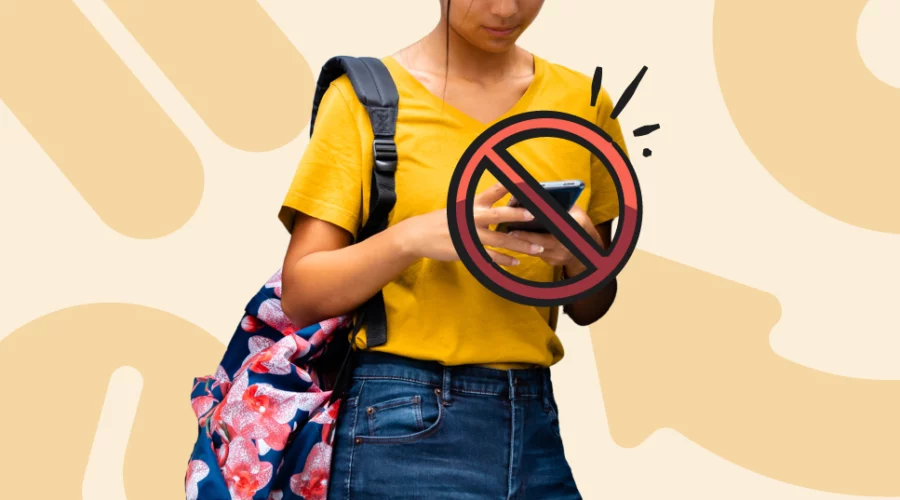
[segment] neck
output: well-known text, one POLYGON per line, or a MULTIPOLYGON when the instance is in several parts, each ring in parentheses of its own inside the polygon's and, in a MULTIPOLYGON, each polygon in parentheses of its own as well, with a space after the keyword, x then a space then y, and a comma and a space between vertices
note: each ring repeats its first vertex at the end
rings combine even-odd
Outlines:
POLYGON ((446 21, 443 17, 433 30, 420 40, 422 56, 433 65, 432 72, 443 74, 446 67, 449 77, 490 84, 521 73, 526 64, 530 71, 532 62, 529 55, 515 45, 509 50, 499 53, 487 52, 470 44, 451 27, 449 29, 449 64, 447 64, 447 30, 446 21))

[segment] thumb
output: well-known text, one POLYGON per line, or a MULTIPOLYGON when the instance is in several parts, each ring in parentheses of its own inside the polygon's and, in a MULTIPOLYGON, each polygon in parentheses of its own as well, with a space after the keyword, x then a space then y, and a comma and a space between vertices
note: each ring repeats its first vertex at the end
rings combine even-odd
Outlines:
POLYGON ((490 207, 509 192, 501 182, 498 182, 491 186, 475 197, 474 201, 476 205, 482 205, 490 207))

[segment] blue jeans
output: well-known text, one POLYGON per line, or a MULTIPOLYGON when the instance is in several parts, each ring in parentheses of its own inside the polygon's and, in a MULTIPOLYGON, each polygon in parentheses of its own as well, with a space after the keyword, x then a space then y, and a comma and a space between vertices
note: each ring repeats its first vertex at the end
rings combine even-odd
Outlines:
POLYGON ((475 366, 445 367, 439 364, 414 360, 377 352, 361 352, 338 419, 328 499, 580 499, 560 438, 557 406, 553 396, 549 369, 499 370, 475 366))

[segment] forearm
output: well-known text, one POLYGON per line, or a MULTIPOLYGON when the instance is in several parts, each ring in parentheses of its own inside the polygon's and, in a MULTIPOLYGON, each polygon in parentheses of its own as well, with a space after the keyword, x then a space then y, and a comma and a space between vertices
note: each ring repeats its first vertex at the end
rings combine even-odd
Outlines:
MULTIPOLYGON (((611 307, 615 299, 617 292, 617 280, 614 278, 610 283, 593 294, 589 296, 572 303, 565 305, 563 310, 575 323, 581 326, 586 326, 595 322, 606 314, 611 307)), ((587 269, 584 265, 579 262, 564 268, 565 276, 569 277, 576 276, 587 269)))
POLYGON ((360 242, 334 250, 313 252, 301 258, 289 269, 283 269, 282 278, 283 285, 282 308, 295 325, 302 327, 353 311, 374 295, 420 257, 412 251, 406 240, 407 232, 404 223, 390 227, 360 242))
MULTIPOLYGON (((564 312, 572 318, 575 323, 584 326, 592 324, 605 315, 613 304, 617 293, 617 281, 615 277, 609 284, 591 295, 564 307, 564 312)), ((589 233, 604 250, 609 248, 611 240, 611 234, 612 222, 608 221, 597 225, 589 233)), ((574 277, 586 271, 586 267, 578 258, 564 266, 563 270, 566 277, 574 277)))

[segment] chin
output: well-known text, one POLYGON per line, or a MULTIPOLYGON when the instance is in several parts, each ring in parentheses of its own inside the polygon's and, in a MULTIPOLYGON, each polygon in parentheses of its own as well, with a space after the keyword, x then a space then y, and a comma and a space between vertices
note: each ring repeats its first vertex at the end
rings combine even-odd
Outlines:
POLYGON ((473 45, 486 52, 495 53, 502 53, 513 49, 516 43, 516 38, 479 38, 473 45))

